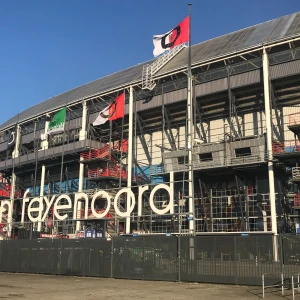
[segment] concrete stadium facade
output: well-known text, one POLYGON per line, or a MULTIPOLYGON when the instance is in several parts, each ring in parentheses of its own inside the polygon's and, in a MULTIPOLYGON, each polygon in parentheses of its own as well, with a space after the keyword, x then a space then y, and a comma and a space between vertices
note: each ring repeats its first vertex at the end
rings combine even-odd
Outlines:
POLYGON ((295 232, 299 221, 300 195, 298 183, 300 179, 299 157, 300 119, 300 13, 295 13, 229 34, 192 46, 193 115, 189 118, 187 106, 187 49, 183 48, 163 62, 151 79, 154 87, 146 90, 144 72, 155 60, 121 71, 52 98, 26 110, 0 126, 0 171, 2 178, 0 189, 0 234, 2 238, 41 237, 66 237, 101 236, 112 237, 122 234, 182 234, 257 232, 277 234, 281 232, 295 232), (125 90, 125 117, 99 126, 92 126, 100 111, 125 90), (64 132, 47 134, 49 120, 63 107, 68 108, 64 132), (188 121, 192 122, 192 146, 187 143, 188 121), (13 148, 8 146, 12 131, 16 134, 13 148))

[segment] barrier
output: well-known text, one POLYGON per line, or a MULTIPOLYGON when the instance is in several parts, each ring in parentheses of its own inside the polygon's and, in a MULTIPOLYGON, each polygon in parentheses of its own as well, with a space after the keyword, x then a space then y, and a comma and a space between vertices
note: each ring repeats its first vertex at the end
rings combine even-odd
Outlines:
POLYGON ((94 276, 131 279, 197 282, 254 285, 263 285, 263 295, 265 295, 265 289, 274 286, 279 286, 284 294, 284 278, 293 278, 294 292, 298 288, 299 280, 295 282, 299 269, 298 257, 300 242, 300 237, 293 235, 286 235, 278 238, 279 261, 274 261, 273 245, 273 236, 268 234, 244 235, 179 236, 165 235, 125 235, 109 239, 103 238, 84 238, 84 231, 80 239, 65 239, 61 238, 26 240, 10 240, 0 241, 0 272, 13 272, 68 275, 75 276, 94 276), (278 284, 278 277, 282 279, 278 284))

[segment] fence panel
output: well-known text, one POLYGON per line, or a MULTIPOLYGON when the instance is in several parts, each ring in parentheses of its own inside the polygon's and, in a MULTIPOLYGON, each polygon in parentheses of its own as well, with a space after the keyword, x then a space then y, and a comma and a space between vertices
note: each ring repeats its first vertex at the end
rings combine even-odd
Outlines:
POLYGON ((19 249, 18 245, 18 241, 5 241, 1 242, 1 270, 5 272, 17 272, 18 266, 18 249, 19 249))
POLYGON ((198 236, 196 237, 181 237, 180 246, 180 279, 184 281, 197 281, 202 282, 225 283, 229 283, 233 284, 236 283, 236 265, 235 261, 234 238, 233 236, 198 236))
POLYGON ((25 273, 29 273, 30 262, 31 254, 31 240, 15 240, 17 241, 5 241, 8 242, 13 243, 15 242, 15 247, 18 247, 18 269, 15 271, 18 272, 25 273))
MULTIPOLYGON (((281 247, 278 247, 277 252, 277 261, 275 261, 273 239, 273 235, 264 235, 250 236, 247 235, 243 236, 236 236, 235 239, 236 243, 237 277, 237 284, 260 285, 262 276, 265 273, 278 273, 282 272, 281 247)), ((274 276, 265 276, 265 284, 274 284, 274 276)))
POLYGON ((85 251, 84 249, 85 262, 83 272, 83 276, 111 277, 111 260, 112 242, 105 239, 85 239, 85 251))
POLYGON ((66 240, 62 240, 61 246, 60 269, 60 273, 61 275, 65 275, 78 276, 83 275, 81 266, 84 265, 85 256, 84 253, 84 239, 80 240, 70 240, 64 239, 66 240))
MULTIPOLYGON (((11 272, 70 275, 75 276, 92 276, 150 280, 187 281, 257 285, 261 285, 261 276, 265 273, 277 273, 284 272, 286 278, 291 278, 292 274, 299 271, 300 261, 300 235, 283 235, 278 238, 277 259, 273 248, 277 243, 273 239, 272 235, 242 235, 181 237, 167 236, 122 236, 109 241, 105 239, 54 240, 22 240, 0 241, 0 271, 11 272)), ((270 275, 266 280, 266 284, 274 283, 274 276, 270 275)))
POLYGON ((157 236, 155 237, 122 237, 114 239, 113 244, 113 277, 118 278, 157 280, 177 281, 177 238, 175 237, 157 236))
POLYGON ((283 268, 285 275, 286 276, 290 277, 293 276, 291 275, 300 271, 300 236, 298 235, 290 235, 286 234, 281 236, 283 259, 283 268))

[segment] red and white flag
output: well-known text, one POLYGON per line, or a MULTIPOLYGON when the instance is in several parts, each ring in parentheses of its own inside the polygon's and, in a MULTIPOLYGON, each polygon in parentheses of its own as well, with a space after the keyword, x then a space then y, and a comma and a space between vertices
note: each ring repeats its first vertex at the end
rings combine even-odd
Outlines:
POLYGON ((93 126, 95 126, 103 124, 108 120, 115 120, 124 117, 125 97, 125 93, 123 93, 115 99, 112 103, 101 111, 96 119, 93 123, 93 126))
POLYGON ((190 17, 188 16, 178 25, 173 29, 165 34, 157 35, 156 34, 153 38, 153 42, 154 46, 153 54, 155 57, 163 53, 167 50, 170 50, 175 47, 183 43, 189 42, 189 29, 190 17))

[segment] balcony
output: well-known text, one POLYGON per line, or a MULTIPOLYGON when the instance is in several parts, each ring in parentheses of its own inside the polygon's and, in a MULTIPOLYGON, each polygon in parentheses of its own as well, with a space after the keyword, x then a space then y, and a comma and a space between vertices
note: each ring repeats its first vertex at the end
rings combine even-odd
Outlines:
POLYGON ((103 143, 94 140, 86 139, 87 140, 78 141, 71 143, 54 147, 48 149, 40 150, 26 154, 27 155, 21 155, 15 158, 8 159, 0 162, 0 171, 8 170, 12 168, 14 163, 15 168, 23 167, 31 163, 35 163, 36 160, 41 161, 53 160, 54 159, 62 156, 62 152, 66 156, 81 152, 88 149, 97 149, 102 147, 103 143))

